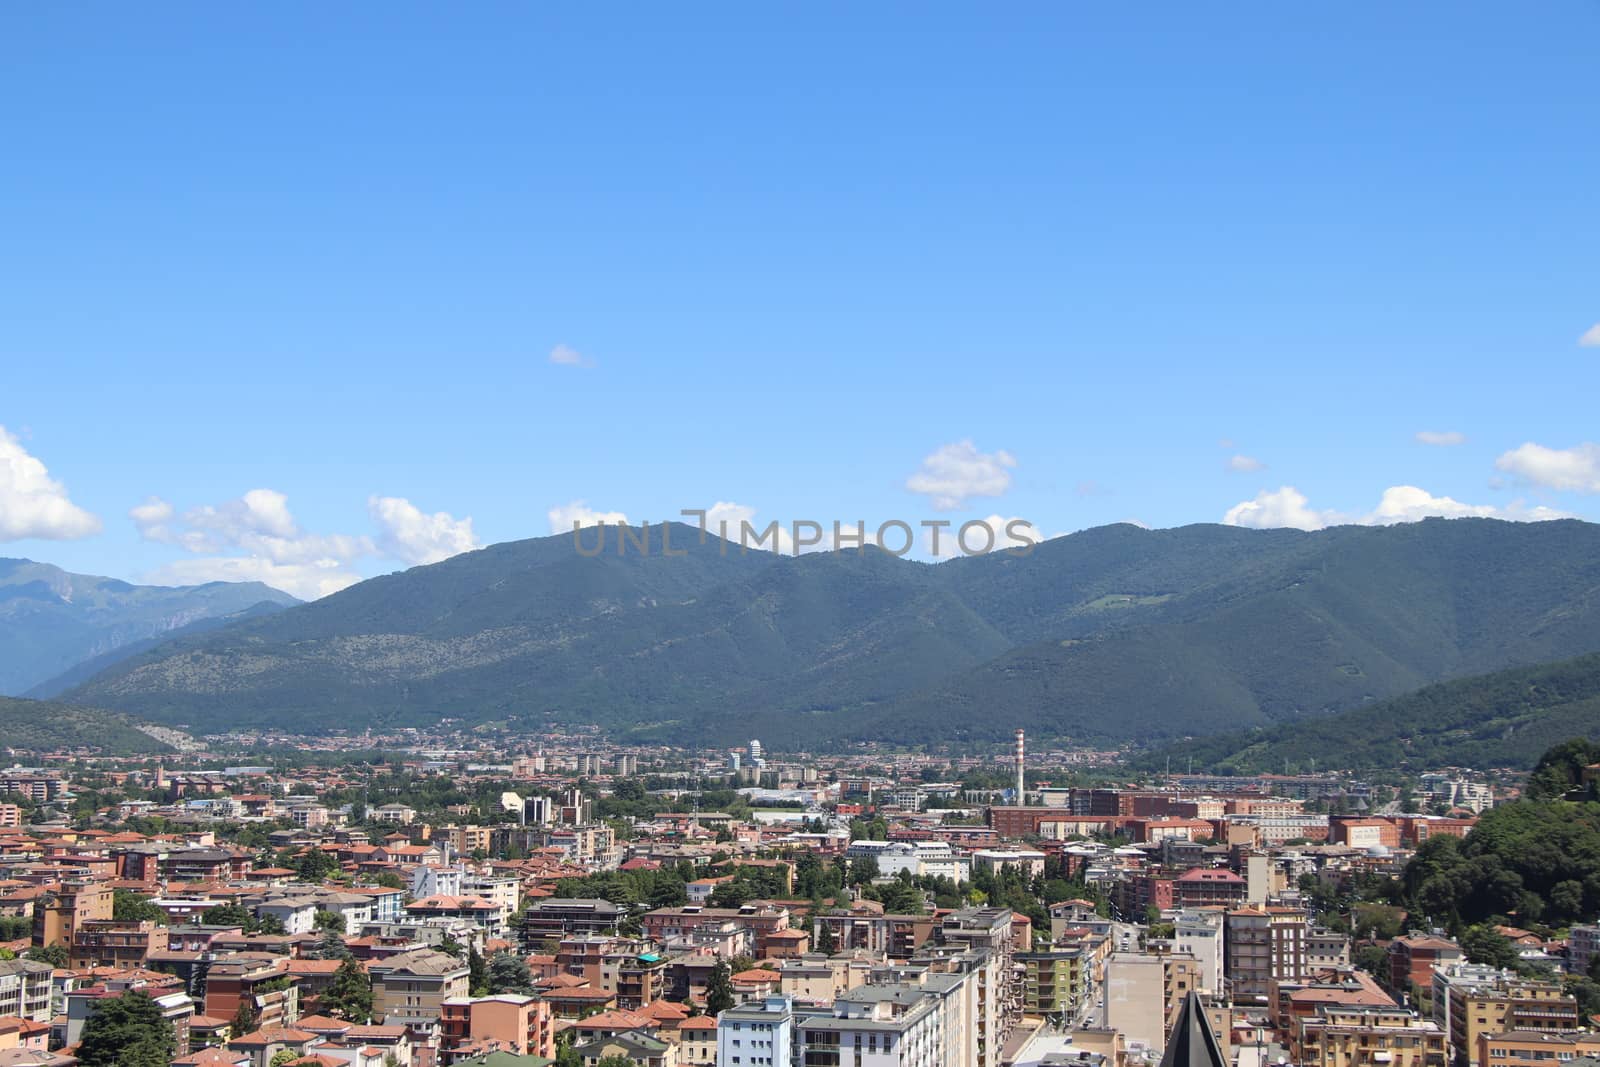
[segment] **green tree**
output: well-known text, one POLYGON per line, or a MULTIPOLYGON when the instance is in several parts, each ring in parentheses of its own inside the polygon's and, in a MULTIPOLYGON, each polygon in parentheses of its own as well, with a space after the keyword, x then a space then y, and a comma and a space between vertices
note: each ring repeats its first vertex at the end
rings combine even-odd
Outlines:
POLYGON ((485 960, 475 947, 470 947, 468 951, 469 985, 472 996, 482 996, 486 994, 489 988, 489 973, 485 960))
POLYGON ((211 926, 238 926, 246 932, 252 932, 256 925, 256 918, 248 909, 236 903, 228 903, 212 907, 201 913, 200 924, 211 926))
POLYGON ((284 1065, 296 1059, 300 1058, 300 1054, 297 1050, 289 1048, 283 1048, 273 1055, 269 1062, 269 1067, 284 1067, 284 1065))
POLYGON ((113 919, 117 921, 130 922, 149 921, 164 925, 168 922, 166 914, 147 897, 127 890, 118 889, 113 892, 113 919))
POLYGON ((532 995, 535 989, 529 968, 525 960, 511 952, 501 951, 494 954, 489 962, 487 984, 490 994, 510 993, 526 995, 532 995))
POLYGON ((371 1015, 373 996, 370 979, 360 963, 353 958, 347 956, 336 971, 322 997, 322 1010, 359 1024, 365 1024, 371 1015))
POLYGON ((346 944, 341 929, 323 928, 315 946, 306 953, 308 958, 323 960, 343 959, 352 955, 346 944))
POLYGON ((1384 949, 1376 945, 1367 944, 1357 949, 1353 958, 1354 965, 1367 972, 1384 985, 1388 984, 1390 973, 1388 954, 1384 949))
POLYGON ((860 856, 851 861, 849 871, 849 884, 858 886, 866 884, 879 877, 880 871, 876 859, 871 856, 860 856))
POLYGON ((714 1018, 724 1011, 733 1008, 736 1002, 731 980, 732 973, 727 961, 719 959, 709 977, 707 986, 706 1007, 707 1014, 714 1018))
POLYGON ((25 958, 41 962, 48 963, 57 968, 65 968, 68 964, 68 950, 63 944, 57 943, 47 946, 29 948, 24 954, 25 958))
POLYGON ((392 889, 402 890, 406 889, 406 884, 399 874, 391 871, 380 871, 372 876, 372 881, 375 885, 392 889))
POLYGON ((556 1037, 556 1054, 554 1067, 583 1067, 583 1060, 581 1056, 576 1050, 574 1043, 575 1032, 569 1028, 558 1033, 556 1037))
POLYGON ((1464 954, 1470 962, 1479 963, 1512 970, 1519 968, 1521 960, 1514 944, 1505 936, 1490 926, 1480 924, 1469 926, 1460 933, 1458 940, 1464 954))
POLYGON ((254 1031, 256 1027, 257 1014, 250 999, 241 999, 237 1008, 230 1021, 229 1029, 232 1036, 238 1038, 254 1031))
POLYGON ((83 1067, 164 1067, 176 1054, 175 1032, 171 1023, 162 1016, 161 1009, 147 993, 136 990, 102 1002, 84 1025, 77 1056, 83 1067))
POLYGON ((309 848, 299 858, 295 866, 299 878, 310 883, 319 883, 340 870, 337 858, 330 853, 317 848, 309 848))

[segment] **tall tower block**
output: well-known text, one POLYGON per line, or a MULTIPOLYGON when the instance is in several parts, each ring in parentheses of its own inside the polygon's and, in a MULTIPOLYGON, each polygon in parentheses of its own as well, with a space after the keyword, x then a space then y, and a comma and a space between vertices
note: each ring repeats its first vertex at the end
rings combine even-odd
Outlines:
POLYGON ((1025 760, 1025 741, 1023 729, 1017 729, 1016 734, 1015 751, 1016 773, 1016 806, 1025 806, 1026 801, 1024 772, 1025 760))

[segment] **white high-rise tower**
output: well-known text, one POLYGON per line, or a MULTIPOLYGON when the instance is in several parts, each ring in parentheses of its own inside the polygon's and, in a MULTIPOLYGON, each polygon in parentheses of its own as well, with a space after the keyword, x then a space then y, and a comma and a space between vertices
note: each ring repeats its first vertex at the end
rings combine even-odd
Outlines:
POLYGON ((1015 750, 1016 772, 1016 781, 1015 785, 1017 806, 1025 806, 1026 799, 1024 770, 1025 762, 1025 747, 1024 730, 1018 729, 1016 733, 1015 750))

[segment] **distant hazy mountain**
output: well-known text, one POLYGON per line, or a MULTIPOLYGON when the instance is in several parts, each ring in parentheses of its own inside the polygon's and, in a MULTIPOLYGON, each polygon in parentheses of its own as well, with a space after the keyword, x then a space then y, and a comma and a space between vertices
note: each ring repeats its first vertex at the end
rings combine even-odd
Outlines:
POLYGON ((0 694, 43 693, 50 680, 93 658, 105 667, 126 653, 146 647, 150 638, 167 636, 198 623, 225 620, 245 612, 277 610, 300 601, 260 583, 214 583, 189 587, 136 586, 114 579, 69 573, 55 566, 22 559, 0 558, 0 694))
POLYGON ((755 736, 784 745, 878 739, 906 742, 1002 739, 1013 728, 1095 743, 1159 740, 1276 723, 1361 706, 1443 679, 1600 650, 1600 526, 1573 521, 1527 524, 1469 519, 1306 532, 1198 526, 1156 532, 1121 524, 1046 542, 1025 558, 999 554, 930 566, 877 553, 780 557, 729 549, 680 525, 672 536, 686 556, 579 556, 566 536, 504 544, 366 582, 311 604, 160 644, 108 669, 69 694, 72 699, 203 730, 226 724, 274 724, 309 730, 379 724, 426 724, 447 716, 471 722, 595 721, 635 737, 713 743, 755 736))

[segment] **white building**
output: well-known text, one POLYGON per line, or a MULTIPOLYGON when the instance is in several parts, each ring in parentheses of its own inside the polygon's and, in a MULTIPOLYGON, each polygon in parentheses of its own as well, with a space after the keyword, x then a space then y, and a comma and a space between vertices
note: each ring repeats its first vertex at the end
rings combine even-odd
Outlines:
POLYGON ((415 868, 412 874, 410 889, 411 896, 416 899, 434 896, 459 896, 463 894, 463 882, 465 875, 464 868, 429 864, 422 864, 415 868))
POLYGON ((792 1000, 783 996, 773 996, 724 1011, 717 1017, 717 1067, 793 1067, 794 1015, 792 1000))

